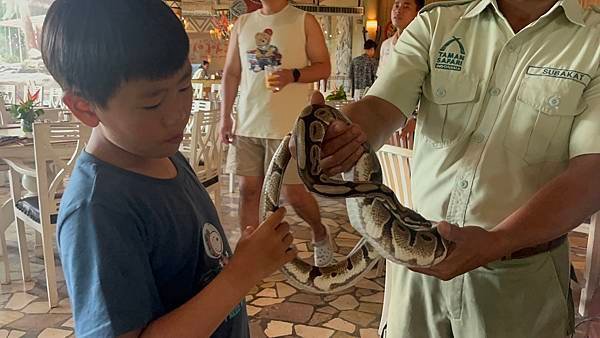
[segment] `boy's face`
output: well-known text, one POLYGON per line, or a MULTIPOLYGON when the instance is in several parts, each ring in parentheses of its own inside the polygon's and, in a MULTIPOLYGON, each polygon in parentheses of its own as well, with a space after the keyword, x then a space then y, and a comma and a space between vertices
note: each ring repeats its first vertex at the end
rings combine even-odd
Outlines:
POLYGON ((183 132, 189 118, 191 109, 193 92, 191 86, 191 64, 187 62, 175 75, 159 80, 135 80, 124 83, 109 100, 105 108, 96 112, 102 126, 103 133, 108 140, 123 150, 143 158, 163 158, 173 155, 178 149, 183 137, 183 132))

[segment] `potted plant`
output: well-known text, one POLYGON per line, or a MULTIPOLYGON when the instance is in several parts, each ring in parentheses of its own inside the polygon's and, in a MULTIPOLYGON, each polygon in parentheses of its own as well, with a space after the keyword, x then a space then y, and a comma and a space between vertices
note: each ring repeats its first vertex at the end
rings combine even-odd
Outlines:
POLYGON ((346 91, 345 93, 344 86, 342 85, 336 90, 335 90, 325 98, 328 101, 334 101, 347 100, 346 91))
POLYGON ((18 104, 13 105, 10 110, 11 115, 16 119, 21 121, 21 126, 22 130, 27 137, 31 137, 33 129, 33 124, 35 120, 44 113, 43 109, 35 109, 34 104, 38 100, 40 89, 32 95, 29 91, 27 94, 27 100, 23 100, 18 104))

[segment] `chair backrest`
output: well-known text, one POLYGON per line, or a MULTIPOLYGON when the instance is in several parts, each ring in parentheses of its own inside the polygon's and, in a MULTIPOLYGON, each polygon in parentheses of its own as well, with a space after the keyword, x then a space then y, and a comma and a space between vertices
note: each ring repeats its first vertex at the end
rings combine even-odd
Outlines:
POLYGON ((381 165, 383 176, 383 182, 394 191, 400 203, 409 208, 413 208, 411 193, 410 170, 410 160, 412 156, 412 150, 390 145, 385 145, 376 153, 381 165))
POLYGON ((9 112, 6 108, 6 103, 4 100, 4 96, 0 94, 0 127, 5 127, 11 124, 17 123, 16 122, 16 120, 11 116, 9 112))
POLYGON ((52 108, 65 108, 65 106, 62 100, 63 94, 63 90, 59 87, 51 87, 44 91, 43 105, 52 108))
POLYGON ((34 152, 40 213, 40 218, 47 217, 46 221, 50 224, 50 215, 57 213, 60 197, 56 195, 63 188, 69 177, 79 155, 83 150, 90 137, 92 129, 80 123, 60 122, 62 123, 35 123, 33 127, 34 152))
POLYGON ((192 83, 193 93, 193 97, 195 100, 199 100, 203 99, 204 93, 203 95, 204 84, 202 83, 192 83))
POLYGON ((218 127, 220 116, 219 110, 204 111, 201 110, 193 112, 190 134, 189 162, 199 179, 205 186, 209 186, 217 182, 221 164, 221 146, 218 137, 218 127))
POLYGON ((16 87, 15 85, 11 85, 3 84, 5 85, 0 85, 0 96, 2 96, 5 104, 16 104, 16 87))

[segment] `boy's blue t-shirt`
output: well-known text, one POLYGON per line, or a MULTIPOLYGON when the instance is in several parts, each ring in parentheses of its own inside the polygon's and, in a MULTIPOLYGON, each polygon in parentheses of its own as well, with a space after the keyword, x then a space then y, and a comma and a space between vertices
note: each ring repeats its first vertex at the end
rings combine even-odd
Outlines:
MULTIPOLYGON (((210 198, 181 154, 177 154, 171 159, 178 172, 174 179, 157 179, 134 173, 111 165, 83 151, 77 162, 61 202, 57 230, 59 250, 74 315, 76 336, 81 337, 112 337, 145 327, 153 320, 179 307, 198 293, 222 270, 232 253, 210 198)), ((243 300, 214 333, 213 337, 249 337, 248 321, 243 300)), ((206 313, 198 313, 197 317, 200 322, 206 313)))

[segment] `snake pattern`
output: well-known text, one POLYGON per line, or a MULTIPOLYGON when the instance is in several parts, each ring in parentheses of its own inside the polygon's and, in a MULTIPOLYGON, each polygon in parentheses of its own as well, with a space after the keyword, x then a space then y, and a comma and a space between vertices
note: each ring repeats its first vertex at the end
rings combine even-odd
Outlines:
POLYGON ((448 253, 449 243, 441 237, 434 225, 416 212, 403 206, 398 200, 392 190, 382 183, 382 172, 378 159, 370 146, 365 145, 366 150, 351 171, 343 174, 342 180, 326 176, 320 166, 322 143, 328 126, 335 120, 350 121, 343 113, 332 107, 324 105, 311 105, 303 110, 297 120, 292 134, 285 137, 276 151, 265 176, 260 203, 260 219, 264 220, 279 207, 283 176, 291 157, 289 147, 290 139, 294 136, 299 175, 310 191, 325 197, 334 198, 345 198, 350 222, 355 230, 361 234, 362 238, 344 259, 325 267, 317 267, 297 258, 284 265, 281 270, 291 284, 301 289, 315 293, 327 293, 340 291, 354 285, 373 268, 381 257, 398 264, 415 267, 430 267, 442 261, 448 253))

